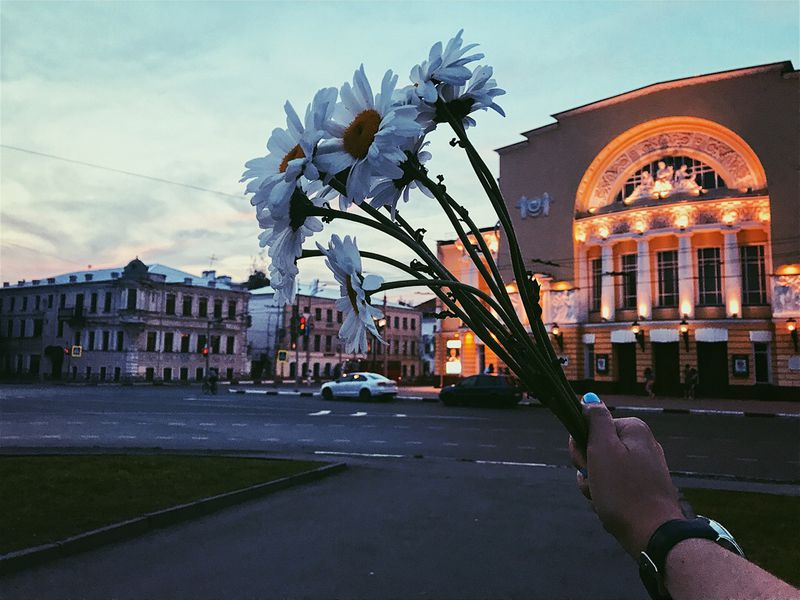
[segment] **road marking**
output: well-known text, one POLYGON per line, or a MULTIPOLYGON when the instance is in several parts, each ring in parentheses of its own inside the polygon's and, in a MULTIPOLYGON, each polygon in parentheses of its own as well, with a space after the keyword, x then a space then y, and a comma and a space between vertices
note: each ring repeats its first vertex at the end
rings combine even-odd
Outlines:
POLYGON ((207 427, 216 426, 216 423, 199 423, 199 426, 203 427, 207 427))
POLYGON ((228 437, 227 440, 230 441, 241 441, 241 438, 235 437, 228 437))
POLYGON ((351 414, 348 416, 355 417, 362 417, 367 415, 369 413, 365 412, 356 412, 351 414))
POLYGON ((263 440, 261 441, 275 442, 279 442, 280 440, 280 438, 270 437, 271 438, 266 438, 263 440))
POLYGON ((404 458, 406 455, 396 454, 363 453, 350 452, 328 451, 318 450, 313 453, 316 455, 324 455, 347 456, 367 457, 388 458, 404 458))
POLYGON ((66 425, 82 425, 85 423, 82 421, 67 421, 66 425))
POLYGON ((423 443, 420 441, 406 441, 408 442, 404 442, 408 445, 420 445, 423 443))
POLYGON ((174 438, 174 436, 156 436, 156 439, 167 440, 175 439, 174 438))
POLYGON ((528 467, 551 468, 559 468, 559 465, 554 465, 542 463, 514 462, 516 461, 496 461, 476 460, 475 462, 478 464, 501 465, 512 466, 524 466, 528 467))
POLYGON ((101 421, 101 424, 106 425, 118 425, 118 421, 101 421))
POLYGON ((48 422, 42 421, 35 421, 28 424, 33 425, 39 426, 48 424, 48 422))
POLYGON ((96 439, 100 437, 97 435, 81 435, 80 437, 83 439, 96 439))
POLYGON ((137 425, 148 425, 151 423, 145 422, 137 422, 137 425))
POLYGON ((659 407, 647 407, 625 406, 619 406, 615 408, 618 410, 636 411, 641 412, 663 412, 663 408, 659 407))
POLYGON ((235 427, 246 427, 249 425, 246 423, 232 423, 232 426, 235 427))
POLYGON ((370 443, 381 444, 385 444, 388 443, 384 440, 370 440, 370 443))
POLYGON ((350 440, 348 439, 335 439, 332 441, 339 443, 350 443, 350 440))
POLYGON ((61 439, 61 435, 55 434, 53 435, 45 435, 41 436, 42 438, 47 439, 61 439))
POLYGON ((331 414, 332 410, 320 410, 320 411, 312 413, 308 413, 308 416, 322 416, 326 415, 331 414))
POLYGON ((295 427, 314 427, 314 425, 309 423, 299 423, 301 424, 296 424, 295 427))
POLYGON ((177 426, 182 427, 186 425, 185 422, 169 422, 168 425, 171 426, 177 426))
POLYGON ((494 444, 480 444, 480 447, 487 448, 495 448, 498 446, 494 444))
POLYGON ((363 428, 376 428, 376 425, 364 425, 360 426, 363 428))
POLYGON ((7 440, 14 439, 20 439, 20 436, 12 435, 8 435, 10 436, 0 436, 0 439, 9 439, 7 440))
POLYGON ((689 458, 703 459, 708 458, 708 455, 700 455, 690 454, 686 454, 686 457, 689 458))
POLYGON ((328 424, 328 427, 341 428, 345 427, 345 425, 343 424, 328 424))
POLYGON ((191 439, 196 440, 207 440, 209 439, 208 436, 192 436, 191 439))
POLYGON ((443 442, 444 447, 445 446, 448 446, 455 447, 460 445, 457 443, 447 442, 443 442))
POLYGON ((312 442, 315 440, 308 438, 302 438, 297 440, 299 442, 303 442, 307 443, 312 442))
POLYGON ((274 427, 278 425, 279 424, 273 423, 264 423, 264 426, 267 427, 274 427))
POLYGON ((407 416, 406 414, 398 413, 393 415, 395 416, 393 417, 402 418, 406 418, 407 416))
POLYGON ((742 411, 725 410, 703 409, 689 409, 689 414, 702 414, 721 415, 725 415, 744 416, 744 412, 742 411))
POLYGON ((738 461, 745 462, 749 463, 758 462, 758 459, 754 458, 744 457, 743 457, 735 459, 738 461))
POLYGON ((137 436, 131 435, 121 435, 116 437, 118 437, 118 439, 136 439, 137 436))

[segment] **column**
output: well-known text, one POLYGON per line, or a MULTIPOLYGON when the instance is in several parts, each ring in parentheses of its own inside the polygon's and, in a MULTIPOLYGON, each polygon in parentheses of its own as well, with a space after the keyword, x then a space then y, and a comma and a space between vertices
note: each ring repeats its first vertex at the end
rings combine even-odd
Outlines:
POLYGON ((690 318, 694 316, 695 308, 695 298, 693 266, 694 258, 690 233, 678 234, 679 247, 678 254, 678 273, 679 307, 681 315, 690 318))
POLYGON ((646 319, 650 319, 652 315, 652 288, 651 265, 649 250, 649 239, 642 238, 637 241, 637 305, 638 315, 646 319))
POLYGON ((613 258, 613 247, 608 243, 602 244, 601 257, 602 277, 601 300, 601 317, 609 322, 615 320, 615 288, 614 284, 615 280, 613 275, 605 275, 614 271, 613 258))
POLYGON ((589 279, 589 267, 586 247, 581 245, 577 253, 577 278, 578 296, 579 300, 577 314, 578 322, 588 322, 588 311, 590 299, 591 287, 589 279))
POLYGON ((723 264, 723 285, 726 311, 726 315, 730 318, 741 318, 742 288, 740 258, 736 230, 724 231, 723 264))

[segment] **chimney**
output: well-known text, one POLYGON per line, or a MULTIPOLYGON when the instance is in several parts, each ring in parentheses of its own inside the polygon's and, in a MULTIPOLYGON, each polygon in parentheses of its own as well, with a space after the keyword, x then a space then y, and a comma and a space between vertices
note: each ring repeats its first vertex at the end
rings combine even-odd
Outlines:
POLYGON ((202 272, 202 277, 205 279, 215 279, 216 275, 216 271, 214 270, 208 270, 202 272))
POLYGON ((36 286, 40 284, 40 280, 36 279, 35 279, 31 281, 32 285, 36 286))
POLYGON ((48 284, 55 284, 56 280, 54 277, 49 277, 47 280, 48 284))
POLYGON ((216 278, 216 281, 221 284, 226 285, 230 285, 232 282, 232 278, 229 276, 225 275, 221 275, 216 278))
POLYGON ((189 277, 184 277, 184 284, 187 285, 192 285, 193 281, 193 278, 189 277))
POLYGON ((216 281, 214 280, 209 280, 207 283, 208 287, 213 288, 217 287, 216 286, 216 281))
POLYGON ((93 274, 91 273, 85 273, 84 275, 85 281, 92 281, 93 278, 93 274))
POLYGON ((16 285, 20 286, 20 287, 25 285, 26 281, 26 280, 22 279, 24 280, 18 280, 18 284, 16 285))
POLYGON ((70 275, 69 278, 69 282, 71 283, 75 283, 77 280, 77 276, 75 275, 70 275))

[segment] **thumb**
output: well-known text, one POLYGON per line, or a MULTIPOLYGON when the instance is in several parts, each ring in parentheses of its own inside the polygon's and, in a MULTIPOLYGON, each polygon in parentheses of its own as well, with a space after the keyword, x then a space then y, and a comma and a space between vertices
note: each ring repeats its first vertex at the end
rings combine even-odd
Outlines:
POLYGON ((595 448, 599 448, 606 447, 618 440, 618 437, 615 424, 609 410, 596 394, 590 392, 584 395, 581 402, 584 416, 587 420, 589 428, 589 432, 587 450, 595 448))

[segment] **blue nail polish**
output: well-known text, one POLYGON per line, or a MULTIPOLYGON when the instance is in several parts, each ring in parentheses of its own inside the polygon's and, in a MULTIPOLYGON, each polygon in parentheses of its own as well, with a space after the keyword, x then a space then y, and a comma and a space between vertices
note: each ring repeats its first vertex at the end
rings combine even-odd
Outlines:
POLYGON ((601 403, 600 398, 594 393, 590 392, 583 395, 582 402, 585 404, 597 404, 601 403))
POLYGON ((585 478, 588 479, 588 470, 583 468, 579 469, 578 468, 579 473, 585 478))

